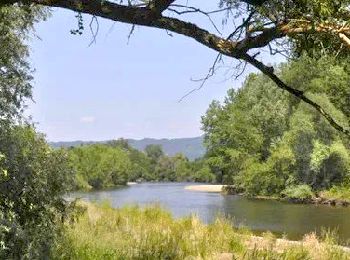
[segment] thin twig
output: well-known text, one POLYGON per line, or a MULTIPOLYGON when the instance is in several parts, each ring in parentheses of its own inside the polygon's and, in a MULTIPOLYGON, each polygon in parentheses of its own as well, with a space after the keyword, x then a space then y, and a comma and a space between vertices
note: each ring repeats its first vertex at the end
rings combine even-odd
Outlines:
POLYGON ((198 91, 203 88, 208 79, 212 77, 215 74, 216 68, 217 63, 221 61, 222 59, 222 54, 219 53, 216 57, 216 58, 213 63, 213 64, 210 68, 207 75, 204 78, 195 80, 192 79, 192 81, 198 82, 200 81, 201 83, 199 87, 193 89, 187 93, 178 100, 179 104, 181 102, 187 97, 193 93, 197 91, 198 91))

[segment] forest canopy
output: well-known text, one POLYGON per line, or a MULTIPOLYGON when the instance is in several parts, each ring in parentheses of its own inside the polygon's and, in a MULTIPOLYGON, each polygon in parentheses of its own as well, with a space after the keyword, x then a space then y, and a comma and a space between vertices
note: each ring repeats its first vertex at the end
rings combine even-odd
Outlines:
MULTIPOLYGON (((208 150, 207 155, 208 162, 219 181, 234 185, 236 191, 252 195, 269 195, 286 196, 291 193, 291 187, 300 188, 307 186, 307 190, 316 192, 336 186, 349 185, 350 177, 349 139, 345 137, 333 128, 315 111, 299 100, 278 90, 266 76, 261 74, 251 74, 240 90, 230 90, 224 102, 213 101, 202 121, 205 134, 205 142, 208 150)), ((347 106, 350 95, 349 67, 347 62, 326 56, 317 60, 304 56, 298 61, 289 63, 280 66, 277 73, 285 82, 292 82, 334 115, 338 122, 348 123, 350 114, 347 106)))
POLYGON ((99 189, 124 185, 128 182, 142 182, 146 181, 157 182, 216 182, 215 175, 210 171, 209 167, 204 160, 198 159, 194 161, 190 161, 183 155, 179 153, 173 156, 169 156, 164 153, 161 146, 157 145, 147 145, 144 152, 132 148, 125 139, 120 139, 104 144, 95 144, 69 148, 68 153, 73 170, 74 180, 74 189, 78 190, 99 189))

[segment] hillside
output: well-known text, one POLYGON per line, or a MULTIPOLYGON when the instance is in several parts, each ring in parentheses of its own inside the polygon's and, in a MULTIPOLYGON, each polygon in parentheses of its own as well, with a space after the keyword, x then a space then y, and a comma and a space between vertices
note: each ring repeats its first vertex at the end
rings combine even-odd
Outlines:
MULTIPOLYGON (((166 154, 171 156, 177 153, 183 153, 187 157, 192 160, 200 157, 204 155, 205 151, 203 144, 203 137, 196 137, 192 138, 160 139, 146 138, 139 140, 132 139, 128 139, 129 144, 136 149, 143 151, 147 145, 152 144, 161 145, 163 149, 166 154)), ((84 145, 88 144, 101 143, 105 143, 109 141, 82 141, 60 142, 51 142, 50 145, 55 148, 62 147, 66 147, 84 145)))

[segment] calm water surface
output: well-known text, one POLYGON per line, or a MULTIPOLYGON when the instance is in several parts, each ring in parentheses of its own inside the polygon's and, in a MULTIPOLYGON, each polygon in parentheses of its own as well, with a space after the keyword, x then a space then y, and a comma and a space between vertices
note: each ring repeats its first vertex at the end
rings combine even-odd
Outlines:
POLYGON ((175 217, 187 216, 191 214, 196 214, 206 223, 213 221, 218 214, 226 216, 233 220, 234 225, 243 225, 249 227, 251 230, 259 232, 268 230, 280 235, 285 234, 290 239, 300 239, 305 234, 315 231, 319 233, 324 228, 333 230, 337 230, 342 242, 347 244, 350 240, 350 208, 310 205, 292 204, 269 200, 256 200, 234 195, 223 195, 216 193, 209 193, 184 190, 184 187, 189 183, 144 183, 111 190, 88 192, 74 192, 72 196, 84 199, 90 201, 98 202, 107 200, 110 201, 113 207, 119 207, 128 204, 135 204, 142 205, 154 203, 158 203, 172 212, 175 217))

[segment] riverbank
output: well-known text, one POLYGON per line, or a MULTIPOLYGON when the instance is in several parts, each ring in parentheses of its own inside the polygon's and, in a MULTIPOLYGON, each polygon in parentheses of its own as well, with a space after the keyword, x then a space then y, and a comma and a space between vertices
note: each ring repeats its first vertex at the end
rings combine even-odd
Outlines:
MULTIPOLYGON (((322 205, 333 206, 346 207, 350 206, 350 201, 348 200, 339 199, 335 198, 319 197, 315 197, 307 199, 302 199, 282 198, 274 196, 254 196, 256 197, 251 197, 252 199, 261 200, 274 200, 291 203, 298 204, 309 204, 322 205)), ((236 195, 244 196, 243 194, 233 194, 236 195)))
MULTIPOLYGON (((319 196, 304 199, 294 198, 283 198, 275 196, 257 196, 251 197, 252 199, 263 200, 275 200, 299 204, 315 204, 322 205, 337 206, 341 206, 345 207, 350 206, 350 199, 345 199, 339 196, 332 196, 332 194, 327 191, 321 192, 319 196)), ((209 192, 220 193, 244 196, 244 193, 238 193, 227 185, 190 185, 185 187, 185 190, 204 192, 209 192)))
POLYGON ((320 239, 313 234, 306 235, 302 241, 291 241, 274 237, 270 232, 258 238, 245 228, 233 228, 231 222, 223 218, 219 218, 211 224, 207 225, 202 223, 197 217, 188 217, 175 220, 170 213, 157 206, 152 206, 141 208, 135 206, 113 209, 106 203, 100 206, 87 203, 78 204, 85 211, 76 220, 75 224, 66 223, 64 232, 54 253, 54 259, 164 259, 292 259, 350 259, 350 252, 348 248, 338 246, 334 237, 329 234, 320 239))

